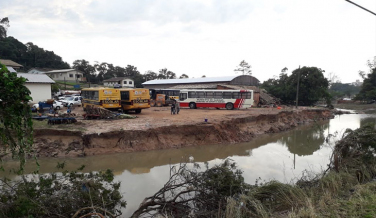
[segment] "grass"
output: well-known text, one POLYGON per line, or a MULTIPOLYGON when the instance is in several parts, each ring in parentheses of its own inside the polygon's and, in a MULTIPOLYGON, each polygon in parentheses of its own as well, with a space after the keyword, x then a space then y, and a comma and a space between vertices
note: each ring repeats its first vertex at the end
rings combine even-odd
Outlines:
POLYGON ((376 217, 376 148, 376 132, 374 126, 369 126, 360 128, 356 130, 347 132, 347 135, 340 141, 336 143, 331 161, 330 168, 325 172, 312 178, 304 177, 294 184, 286 184, 275 181, 271 181, 261 185, 252 186, 248 192, 239 197, 228 199, 225 218, 256 217, 287 217, 291 218, 312 217, 370 217, 376 217))

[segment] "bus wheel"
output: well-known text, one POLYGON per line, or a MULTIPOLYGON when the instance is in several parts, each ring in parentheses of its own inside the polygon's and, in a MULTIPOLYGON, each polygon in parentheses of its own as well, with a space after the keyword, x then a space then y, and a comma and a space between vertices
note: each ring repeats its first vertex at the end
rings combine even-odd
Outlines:
POLYGON ((137 114, 141 113, 141 109, 136 109, 135 112, 137 114))
POLYGON ((226 105, 226 109, 229 110, 233 110, 234 109, 234 105, 231 103, 227 103, 226 105))
POLYGON ((190 109, 195 109, 196 108, 196 104, 192 102, 189 104, 190 109))

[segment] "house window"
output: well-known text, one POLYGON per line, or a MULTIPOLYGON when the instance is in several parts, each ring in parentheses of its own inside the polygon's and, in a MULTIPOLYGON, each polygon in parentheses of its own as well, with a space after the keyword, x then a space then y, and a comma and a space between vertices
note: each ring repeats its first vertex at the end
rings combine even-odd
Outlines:
POLYGON ((78 78, 82 77, 80 75, 76 74, 76 77, 78 78))
POLYGON ((69 74, 69 77, 72 78, 73 78, 73 74, 69 74))
POLYGON ((127 84, 127 81, 123 81, 123 84, 127 84))
POLYGON ((132 84, 132 81, 129 81, 129 84, 132 84))

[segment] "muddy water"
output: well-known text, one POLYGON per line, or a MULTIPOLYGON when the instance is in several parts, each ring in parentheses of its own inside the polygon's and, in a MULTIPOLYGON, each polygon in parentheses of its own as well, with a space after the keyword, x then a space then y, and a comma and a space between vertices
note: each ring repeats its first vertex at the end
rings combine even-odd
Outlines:
MULTIPOLYGON (((82 165, 86 165, 85 171, 94 171, 112 169, 116 175, 116 179, 122 182, 121 187, 124 197, 128 204, 124 216, 130 215, 144 198, 156 192, 167 181, 169 174, 169 165, 174 164, 187 160, 191 155, 197 163, 208 162, 210 167, 228 157, 235 161, 244 172, 245 181, 252 184, 258 179, 268 181, 273 179, 285 182, 292 182, 301 176, 304 171, 317 172, 326 169, 335 140, 339 139, 347 128, 355 129, 370 122, 376 127, 376 116, 351 114, 338 116, 331 120, 316 123, 312 125, 299 127, 291 131, 277 134, 265 135, 247 143, 224 145, 215 145, 164 150, 135 153, 126 153, 86 157, 82 158, 60 159, 52 158, 39 160, 41 166, 40 173, 54 172, 57 162, 66 161, 66 170, 74 170, 82 165), (328 138, 329 134, 334 136, 328 138)), ((26 170, 33 171, 36 166, 30 162, 26 170)), ((15 163, 7 163, 7 169, 15 163)))

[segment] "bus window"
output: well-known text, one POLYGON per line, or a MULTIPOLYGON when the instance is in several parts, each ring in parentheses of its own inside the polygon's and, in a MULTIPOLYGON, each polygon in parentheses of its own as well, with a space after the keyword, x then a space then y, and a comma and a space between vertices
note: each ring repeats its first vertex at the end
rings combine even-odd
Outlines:
POLYGON ((217 99, 222 99, 223 97, 223 96, 222 92, 215 92, 214 94, 214 98, 217 99))
POLYGON ((180 91, 174 91, 173 97, 174 96, 179 96, 180 91))
POLYGON ((213 98, 214 97, 213 92, 206 92, 205 95, 206 93, 206 98, 213 98))
POLYGON ((185 101, 183 100, 187 99, 187 93, 180 93, 180 101, 185 101))
POLYGON ((205 92, 201 91, 196 92, 197 94, 197 98, 205 98, 205 92))
POLYGON ((99 100, 99 92, 98 91, 94 91, 94 96, 93 100, 99 100))
POLYGON ((251 92, 247 92, 246 95, 247 100, 248 99, 252 99, 252 93, 251 92))
POLYGON ((233 92, 232 94, 232 98, 234 99, 238 99, 242 96, 240 96, 240 92, 233 92))
POLYGON ((121 100, 129 101, 129 91, 122 91, 120 92, 121 94, 121 100))
POLYGON ((196 98, 197 97, 196 92, 193 92, 189 91, 188 93, 188 97, 191 98, 196 98))
POLYGON ((241 98, 244 99, 248 98, 247 97, 247 93, 245 92, 241 93, 239 94, 241 94, 241 98))
POLYGON ((223 98, 226 99, 231 99, 232 97, 232 93, 230 92, 223 92, 223 98))

